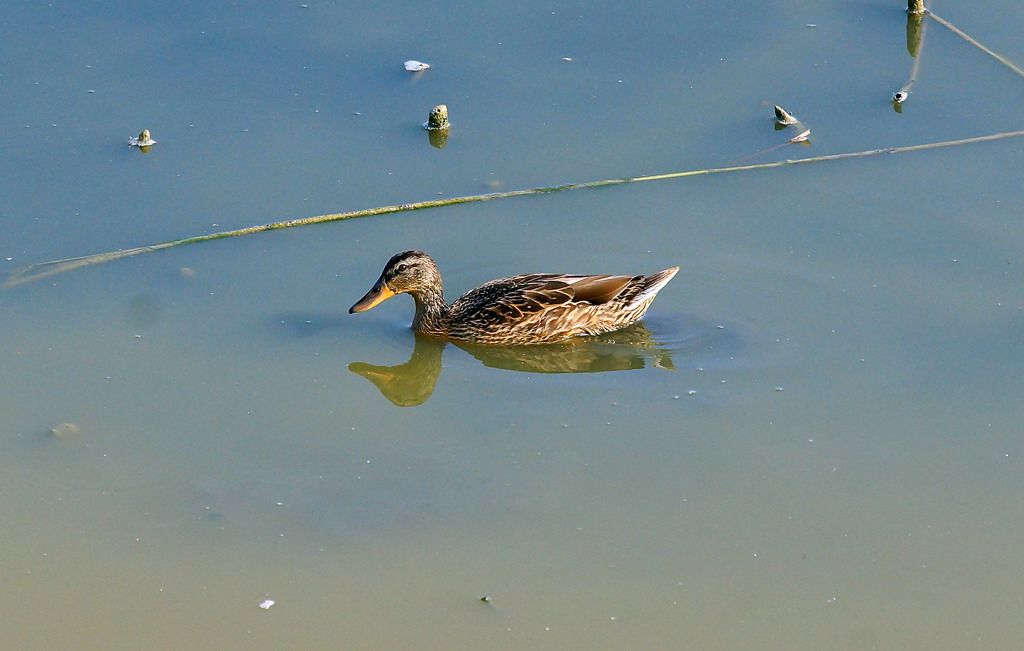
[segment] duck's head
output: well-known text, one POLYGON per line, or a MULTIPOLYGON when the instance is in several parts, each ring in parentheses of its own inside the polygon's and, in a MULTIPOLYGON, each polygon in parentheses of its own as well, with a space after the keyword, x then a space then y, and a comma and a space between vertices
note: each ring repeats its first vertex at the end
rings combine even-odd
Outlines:
POLYGON ((363 312, 396 295, 403 293, 409 293, 415 296, 431 293, 441 294, 442 290, 442 283, 439 271, 433 259, 422 251, 411 250, 394 255, 388 262, 378 279, 365 296, 350 308, 349 313, 363 312))

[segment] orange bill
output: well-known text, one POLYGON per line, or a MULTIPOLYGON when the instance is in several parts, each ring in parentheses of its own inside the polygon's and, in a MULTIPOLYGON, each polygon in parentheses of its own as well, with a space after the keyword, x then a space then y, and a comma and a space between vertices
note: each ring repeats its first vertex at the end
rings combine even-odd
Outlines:
POLYGON ((364 312, 371 309, 380 303, 396 295, 387 285, 382 279, 379 279, 369 291, 356 303, 350 308, 349 313, 364 312))

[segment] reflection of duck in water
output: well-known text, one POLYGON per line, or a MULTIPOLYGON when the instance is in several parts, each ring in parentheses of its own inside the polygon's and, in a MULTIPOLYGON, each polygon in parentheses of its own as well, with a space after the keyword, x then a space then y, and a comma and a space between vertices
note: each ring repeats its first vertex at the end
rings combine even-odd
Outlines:
POLYGON ((601 335, 546 345, 498 347, 455 342, 455 344, 472 355, 488 367, 517 371, 541 373, 587 373, 642 369, 646 367, 674 369, 670 351, 660 346, 643 323, 636 323, 623 329, 601 335))
MULTIPOLYGON (((517 371, 539 373, 581 373, 641 369, 647 367, 674 369, 670 351, 660 345, 641 322, 623 329, 602 335, 553 344, 530 346, 488 346, 458 342, 454 343, 489 367, 517 371)), ((371 381, 389 401, 399 406, 415 406, 425 403, 432 394, 441 371, 441 359, 445 342, 416 334, 414 352, 407 363, 394 366, 380 366, 359 362, 349 364, 349 370, 371 381)))
POLYGON ((425 403, 432 394, 441 371, 442 353, 445 343, 417 335, 413 352, 409 360, 403 364, 392 366, 382 366, 359 362, 353 362, 348 365, 348 369, 372 382, 389 401, 398 406, 415 406, 425 403))
POLYGON ((366 311, 397 294, 410 293, 417 307, 411 328, 421 334, 484 345, 506 345, 545 344, 563 341, 578 336, 601 334, 621 329, 638 321, 645 313, 658 292, 678 272, 678 266, 646 276, 527 274, 491 281, 471 291, 450 305, 444 301, 441 276, 435 262, 422 251, 406 251, 392 257, 369 292, 350 309, 350 313, 366 311))

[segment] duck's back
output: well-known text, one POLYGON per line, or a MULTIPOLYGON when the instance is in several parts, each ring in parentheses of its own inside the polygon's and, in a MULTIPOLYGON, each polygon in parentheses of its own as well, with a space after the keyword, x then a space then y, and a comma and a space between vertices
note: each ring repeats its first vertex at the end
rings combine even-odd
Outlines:
POLYGON ((453 303, 448 314, 448 336, 454 339, 473 341, 478 343, 514 345, 551 343, 582 335, 593 335, 622 328, 640 319, 646 311, 657 292, 674 276, 678 268, 673 268, 647 276, 572 275, 552 274, 527 274, 491 281, 471 291, 453 303))

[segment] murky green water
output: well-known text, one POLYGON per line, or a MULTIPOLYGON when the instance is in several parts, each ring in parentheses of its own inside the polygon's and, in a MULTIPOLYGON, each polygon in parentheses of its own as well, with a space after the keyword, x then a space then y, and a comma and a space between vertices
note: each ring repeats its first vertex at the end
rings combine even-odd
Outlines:
MULTIPOLYGON (((0 635, 11 648, 987 649, 1013 648, 1023 636, 1024 455, 1024 238, 1021 139, 968 147, 517 199, 305 228, 181 248, 81 270, 0 292, 0 635), (411 301, 401 298, 360 316, 346 314, 392 253, 415 246, 436 257, 452 296, 494 277, 528 271, 635 273, 682 265, 640 328, 576 347, 530 352, 433 345, 410 333, 411 301), (64 422, 79 430, 62 438, 49 432, 64 422)), ((1024 80, 932 22, 928 28, 919 77, 901 115, 886 100, 910 74, 903 3, 781 1, 736 8, 719 2, 407 4, 371 8, 315 1, 256 5, 134 3, 104 10, 77 3, 6 3, 0 10, 0 269, 281 219, 447 196, 920 143, 1023 128, 1024 80), (774 102, 797 114, 812 130, 812 144, 759 153, 791 136, 771 126, 774 102), (447 148, 433 148, 419 125, 440 101, 449 104, 453 126, 447 148), (144 127, 160 142, 146 155, 124 144, 144 127), (400 69, 410 57, 434 65, 418 77, 400 69)), ((1024 9, 1011 0, 968 5, 935 1, 932 8, 995 50, 1020 63, 1024 9)))

